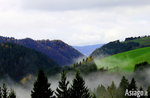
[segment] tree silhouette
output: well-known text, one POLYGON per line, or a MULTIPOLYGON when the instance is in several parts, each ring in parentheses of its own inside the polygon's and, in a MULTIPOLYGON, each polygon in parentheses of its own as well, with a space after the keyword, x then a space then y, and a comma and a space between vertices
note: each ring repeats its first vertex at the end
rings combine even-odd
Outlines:
POLYGON ((134 78, 132 78, 131 83, 129 85, 128 89, 130 90, 134 89, 132 90, 137 90, 136 82, 134 78))
POLYGON ((126 89, 128 89, 129 83, 127 79, 126 80, 125 76, 123 76, 119 85, 119 87, 117 91, 117 96, 119 97, 123 97, 124 98, 125 97, 126 98, 125 93, 126 89))
POLYGON ((33 90, 31 92, 31 98, 56 98, 53 96, 53 92, 50 87, 50 85, 52 84, 48 83, 48 80, 44 72, 42 71, 44 70, 39 70, 37 78, 37 80, 35 81, 33 90))
POLYGON ((8 96, 8 92, 7 87, 5 83, 3 83, 2 94, 2 98, 7 98, 8 96))
POLYGON ((128 80, 124 77, 126 76, 123 76, 119 85, 119 89, 123 90, 124 91, 128 88, 129 84, 128 80))
POLYGON ((91 98, 88 88, 85 86, 85 81, 83 79, 80 75, 79 71, 77 71, 75 77, 73 81, 73 84, 71 85, 70 92, 70 98, 91 98))
POLYGON ((70 98, 69 95, 69 91, 67 85, 68 87, 69 81, 66 80, 66 72, 63 70, 61 74, 61 81, 60 79, 59 83, 58 87, 59 86, 56 90, 58 92, 55 93, 57 98, 70 98))
POLYGON ((16 94, 15 94, 14 90, 11 89, 10 93, 9 94, 8 98, 16 98, 16 94))

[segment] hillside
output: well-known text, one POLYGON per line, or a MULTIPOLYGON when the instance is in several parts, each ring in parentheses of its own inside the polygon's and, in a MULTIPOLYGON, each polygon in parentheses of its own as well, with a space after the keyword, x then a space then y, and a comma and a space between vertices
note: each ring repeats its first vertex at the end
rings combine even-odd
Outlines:
POLYGON ((101 44, 95 44, 97 45, 93 45, 81 46, 73 46, 73 47, 85 55, 88 56, 96 49, 101 47, 103 45, 101 44))
POLYGON ((9 43, 1 44, 0 45, 0 75, 1 75, 0 77, 7 76, 15 80, 19 80, 23 78, 25 76, 29 74, 35 74, 39 69, 40 68, 44 69, 45 71, 46 72, 50 74, 54 74, 58 72, 56 71, 60 71, 61 67, 52 60, 50 59, 45 55, 32 49, 30 49, 20 45, 9 43))
POLYGON ((95 62, 97 64, 98 68, 104 67, 105 68, 113 71, 115 70, 123 72, 133 72, 134 68, 134 65, 142 62, 147 61, 149 64, 150 62, 150 47, 144 47, 146 48, 141 48, 125 52, 110 56, 100 59, 96 59, 95 62))
POLYGON ((51 40, 53 41, 47 40, 34 40, 29 38, 23 39, 18 40, 14 38, 2 37, 1 35, 0 39, 0 43, 6 42, 13 43, 25 46, 25 47, 33 49, 42 53, 46 55, 50 58, 52 59, 60 65, 63 65, 72 64, 74 60, 75 59, 79 57, 83 56, 80 52, 76 50, 72 47, 65 43, 59 40, 51 40))
POLYGON ((111 42, 108 43, 104 45, 100 48, 99 48, 92 52, 91 56, 96 57, 104 57, 112 55, 119 53, 120 53, 131 50, 145 47, 150 46, 150 36, 146 36, 142 37, 134 37, 126 38, 125 41, 121 42, 119 40, 111 42))

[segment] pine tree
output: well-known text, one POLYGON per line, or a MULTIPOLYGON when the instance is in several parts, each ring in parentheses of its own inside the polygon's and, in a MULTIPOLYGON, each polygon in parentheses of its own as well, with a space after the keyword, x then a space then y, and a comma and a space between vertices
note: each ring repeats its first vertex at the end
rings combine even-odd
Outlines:
POLYGON ((126 89, 128 89, 129 83, 127 79, 126 80, 125 76, 123 76, 119 85, 119 87, 116 94, 117 97, 121 97, 124 98, 125 97, 126 98, 125 93, 126 89))
POLYGON ((2 98, 7 98, 8 96, 8 92, 7 87, 5 83, 3 83, 2 94, 2 98))
POLYGON ((73 84, 71 85, 70 92, 70 98, 91 98, 88 88, 85 86, 85 81, 83 79, 80 75, 79 71, 77 71, 75 77, 73 81, 73 84))
POLYGON ((55 90, 58 92, 55 93, 57 98, 70 98, 69 95, 69 91, 67 85, 68 87, 69 81, 66 80, 66 72, 63 70, 61 74, 61 81, 59 81, 59 87, 55 90))
MULTIPOLYGON (((136 82, 134 78, 132 78, 131 83, 130 83, 128 88, 129 92, 131 90, 137 90, 136 82)), ((131 96, 129 97, 128 95, 128 98, 138 98, 135 96, 131 96)))
POLYGON ((16 94, 15 94, 14 90, 11 89, 10 93, 9 94, 8 98, 16 98, 16 94))
POLYGON ((137 90, 136 82, 134 78, 132 78, 131 83, 129 85, 128 89, 130 90, 134 89, 132 90, 137 90))
POLYGON ((123 90, 124 93, 127 88, 128 88, 129 84, 128 80, 124 77, 126 76, 123 76, 119 85, 119 89, 123 90))
POLYGON ((117 94, 116 89, 117 91, 116 86, 113 80, 112 83, 110 87, 108 87, 108 91, 111 95, 113 98, 117 97, 116 96, 116 92, 117 94))
POLYGON ((97 97, 104 96, 106 94, 106 90, 104 86, 102 85, 100 86, 98 86, 96 91, 96 95, 97 97))
POLYGON ((110 89, 113 89, 111 90, 116 91, 116 86, 113 80, 112 83, 110 87, 110 89))
POLYGON ((39 70, 37 78, 34 84, 34 88, 33 89, 31 92, 31 98, 56 98, 53 96, 53 92, 50 87, 50 86, 52 84, 48 83, 48 80, 44 72, 42 71, 44 70, 39 70))

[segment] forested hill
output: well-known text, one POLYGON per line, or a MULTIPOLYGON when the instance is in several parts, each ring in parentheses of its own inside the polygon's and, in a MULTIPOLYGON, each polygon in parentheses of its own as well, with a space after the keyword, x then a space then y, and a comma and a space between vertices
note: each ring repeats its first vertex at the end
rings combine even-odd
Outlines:
POLYGON ((47 40, 34 40, 29 38, 23 39, 18 40, 14 38, 4 37, 0 36, 0 43, 7 42, 14 43, 25 46, 25 47, 37 50, 37 51, 41 52, 46 55, 50 58, 57 62, 59 65, 63 65, 72 64, 74 60, 75 59, 82 56, 84 55, 82 54, 78 51, 76 50, 72 47, 65 43, 60 40, 51 40, 53 41, 47 40))
POLYGON ((138 36, 140 37, 130 37, 125 39, 125 41, 121 42, 119 40, 111 42, 108 43, 99 48, 94 51, 93 52, 91 55, 91 56, 96 57, 103 57, 116 54, 119 53, 120 53, 131 50, 144 47, 150 46, 150 36, 146 36, 142 37, 138 36))
POLYGON ((0 75, 1 79, 2 77, 7 75, 13 79, 15 80, 19 80, 23 78, 25 76, 30 74, 34 74, 41 68, 45 70, 45 72, 49 73, 50 74, 54 74, 61 70, 61 67, 54 61, 49 58, 45 55, 39 52, 32 49, 30 49, 20 45, 9 43, 2 43, 4 44, 0 44, 0 75))

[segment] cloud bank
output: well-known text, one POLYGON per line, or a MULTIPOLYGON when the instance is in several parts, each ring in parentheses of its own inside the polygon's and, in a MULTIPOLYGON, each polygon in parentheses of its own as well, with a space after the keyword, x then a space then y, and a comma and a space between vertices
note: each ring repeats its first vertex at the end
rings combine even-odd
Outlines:
POLYGON ((71 45, 85 45, 92 44, 107 43, 107 42, 119 39, 122 40, 126 37, 148 35, 150 31, 149 29, 150 23, 150 1, 146 0, 81 0, 83 1, 75 0, 54 0, 56 1, 50 0, 11 0, 0 0, 0 36, 6 36, 20 38, 30 37, 34 39, 58 39, 62 40, 71 45))

